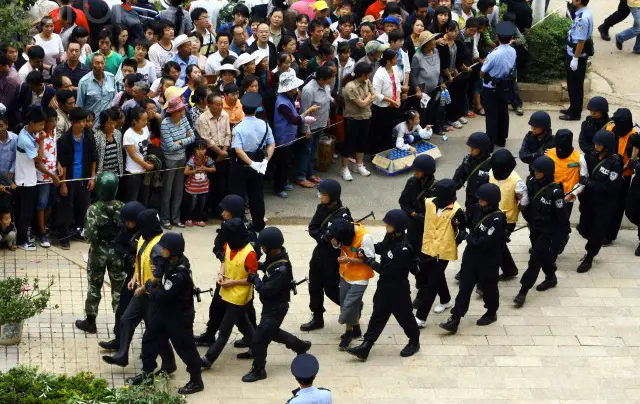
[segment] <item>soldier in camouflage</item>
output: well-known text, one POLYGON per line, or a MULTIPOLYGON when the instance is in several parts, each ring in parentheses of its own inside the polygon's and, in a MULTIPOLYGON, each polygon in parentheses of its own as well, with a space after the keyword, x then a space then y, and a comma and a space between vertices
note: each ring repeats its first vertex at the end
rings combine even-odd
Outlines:
POLYGON ((85 320, 76 320, 76 327, 88 333, 97 333, 95 320, 97 316, 99 304, 101 300, 101 291, 104 279, 105 269, 108 273, 111 285, 112 307, 115 312, 120 298, 120 291, 126 278, 121 257, 115 253, 114 240, 123 224, 120 213, 124 204, 120 201, 115 200, 118 186, 118 177, 111 172, 102 172, 97 176, 95 189, 98 201, 88 208, 85 219, 85 237, 91 243, 87 266, 87 275, 88 287, 85 305, 85 320))

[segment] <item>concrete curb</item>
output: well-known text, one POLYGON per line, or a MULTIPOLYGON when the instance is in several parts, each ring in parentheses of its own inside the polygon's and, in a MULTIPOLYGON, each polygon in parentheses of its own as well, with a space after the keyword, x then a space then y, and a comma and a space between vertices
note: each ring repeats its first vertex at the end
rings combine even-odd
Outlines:
MULTIPOLYGON (((522 100, 526 102, 549 102, 554 103, 569 102, 566 81, 565 81, 548 84, 540 84, 519 82, 518 84, 522 100)), ((585 96, 591 92, 592 80, 591 73, 587 73, 586 79, 584 83, 585 96)))

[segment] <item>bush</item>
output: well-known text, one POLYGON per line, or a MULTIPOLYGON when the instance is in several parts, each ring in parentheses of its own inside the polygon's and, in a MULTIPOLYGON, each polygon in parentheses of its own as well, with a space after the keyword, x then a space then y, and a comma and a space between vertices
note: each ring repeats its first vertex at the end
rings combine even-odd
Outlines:
POLYGON ((39 373, 36 368, 20 366, 12 369, 4 373, 0 372, 0 403, 43 404, 65 403, 70 404, 129 404, 133 403, 148 404, 183 404, 187 402, 183 397, 168 391, 165 383, 157 383, 150 387, 127 387, 116 389, 110 388, 105 379, 97 378, 92 374, 85 371, 72 376, 51 374, 45 372, 39 373))
POLYGON ((567 34, 572 24, 570 19, 561 17, 555 13, 529 31, 525 35, 528 45, 528 49, 531 55, 531 60, 527 67, 519 76, 519 81, 532 83, 545 84, 564 79, 565 75, 566 51, 566 42, 567 34))
POLYGON ((31 20, 26 10, 31 4, 22 4, 18 6, 7 0, 0 0, 0 28, 0 46, 11 45, 19 49, 23 49, 29 42, 31 38, 29 34, 31 29, 30 22, 31 20))
POLYGON ((7 278, 0 281, 0 323, 18 323, 34 316, 40 313, 46 309, 50 296, 50 289, 53 284, 52 278, 45 288, 40 288, 38 278, 33 280, 33 285, 29 285, 27 278, 7 278))

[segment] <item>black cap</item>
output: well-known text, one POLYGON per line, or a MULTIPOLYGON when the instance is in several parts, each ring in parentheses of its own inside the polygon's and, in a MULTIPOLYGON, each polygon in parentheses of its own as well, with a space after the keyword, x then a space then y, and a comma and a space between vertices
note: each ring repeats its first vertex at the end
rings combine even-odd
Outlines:
POLYGON ((384 223, 394 228, 394 233, 402 233, 408 228, 409 224, 409 217, 406 212, 400 209, 394 209, 387 212, 383 219, 384 223))
POLYGON ((476 193, 476 197, 480 200, 486 201, 489 206, 497 206, 501 199, 501 192, 499 187, 495 184, 489 183, 485 183, 479 187, 476 193))
POLYGON ((302 379, 309 379, 314 378, 317 374, 319 370, 319 362, 313 355, 306 353, 296 356, 291 364, 291 372, 295 378, 302 379))
POLYGON ((608 113, 609 111, 609 107, 608 100, 605 98, 601 96, 595 96, 590 99, 587 106, 587 109, 591 111, 598 111, 604 113, 608 113))
POLYGON ((434 159, 429 155, 420 155, 416 157, 412 164, 412 168, 415 170, 419 170, 428 176, 432 176, 435 172, 436 167, 436 163, 434 159))
POLYGON ((245 214, 245 202, 243 198, 239 196, 234 194, 230 194, 223 198, 219 205, 222 209, 227 211, 231 213, 232 217, 237 218, 243 218, 245 214))
POLYGON ((270 249, 282 248, 284 242, 284 238, 282 232, 276 227, 267 227, 260 232, 258 238, 258 242, 260 245, 270 249))
POLYGON ((555 165, 554 161, 549 157, 545 155, 546 156, 540 156, 535 159, 532 164, 531 167, 533 171, 540 172, 544 174, 546 180, 554 180, 555 165))
POLYGON ((184 253, 185 246, 185 242, 182 234, 173 232, 168 232, 163 235, 158 242, 158 245, 166 249, 170 252, 172 256, 181 255, 184 253))
POLYGON ((485 154, 490 151, 491 145, 491 141, 489 137, 486 133, 482 132, 473 132, 467 140, 466 145, 470 147, 476 148, 481 150, 481 153, 485 154))
POLYGON ((593 140, 594 144, 603 146, 606 150, 607 154, 609 155, 613 154, 617 152, 617 140, 614 134, 607 130, 600 130, 594 135, 593 140))
POLYGON ((528 123, 529 125, 546 130, 551 129, 551 119, 548 113, 544 111, 537 111, 532 114, 528 123))
POLYGON ((332 201, 338 201, 341 196, 341 187, 340 183, 335 180, 331 179, 323 179, 319 184, 317 188, 319 193, 323 193, 329 195, 332 201))
POLYGON ((511 37, 515 35, 516 31, 516 27, 512 22, 504 21, 499 23, 498 23, 496 27, 496 35, 500 37, 511 37))
POLYGON ((137 215, 145 209, 145 208, 140 202, 136 201, 131 201, 124 204, 120 214, 121 218, 125 221, 137 221, 137 215))
POLYGON ((241 101, 242 106, 249 108, 257 108, 261 105, 262 101, 262 98, 259 93, 251 92, 249 92, 242 96, 241 101))

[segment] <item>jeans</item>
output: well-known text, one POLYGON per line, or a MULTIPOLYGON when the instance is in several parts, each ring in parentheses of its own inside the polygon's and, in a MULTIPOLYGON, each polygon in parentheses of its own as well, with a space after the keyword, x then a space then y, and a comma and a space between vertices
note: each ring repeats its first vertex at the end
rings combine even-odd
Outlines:
POLYGON ((312 135, 311 139, 302 140, 298 142, 298 150, 295 161, 296 176, 296 180, 304 180, 314 175, 314 166, 315 154, 318 147, 320 137, 323 135, 323 131, 321 130, 312 135))
POLYGON ((160 216, 163 223, 169 221, 175 224, 180 221, 180 210, 182 201, 184 184, 184 169, 176 169, 174 168, 184 167, 187 158, 183 158, 179 160, 175 160, 165 159, 165 168, 170 171, 164 172, 162 179, 162 198, 160 216))
POLYGON ((633 17, 634 22, 632 27, 625 30, 616 35, 616 41, 624 42, 635 37, 636 39, 633 51, 640 54, 640 7, 631 7, 630 10, 633 17))

